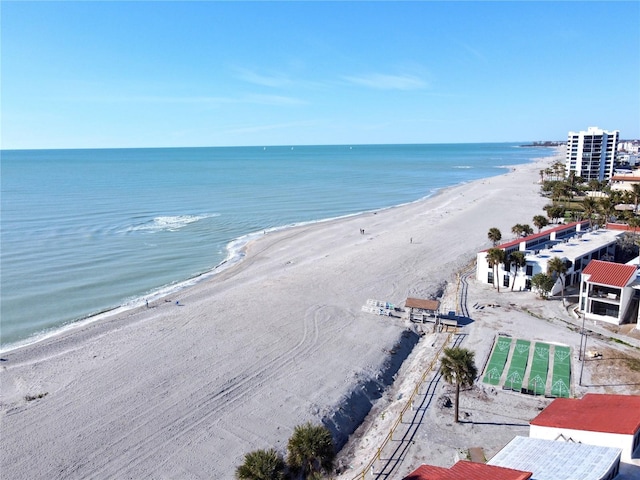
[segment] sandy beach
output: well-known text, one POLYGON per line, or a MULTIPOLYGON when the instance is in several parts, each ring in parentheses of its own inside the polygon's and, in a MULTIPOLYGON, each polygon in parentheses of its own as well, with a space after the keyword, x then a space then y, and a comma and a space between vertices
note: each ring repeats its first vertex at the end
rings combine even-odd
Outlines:
MULTIPOLYGON (((340 457, 345 479, 357 473, 389 429, 378 421, 380 410, 389 408, 388 422, 392 415, 397 392, 409 387, 434 350, 432 335, 420 335, 415 325, 402 318, 377 316, 360 310, 369 298, 402 305, 407 297, 432 298, 444 294, 442 310, 455 309, 455 275, 474 260, 477 251, 490 245, 486 236, 490 227, 498 227, 509 240, 514 223, 530 223, 548 201, 539 195, 539 171, 554 163, 551 157, 515 168, 507 174, 448 189, 431 198, 396 208, 270 233, 248 245, 245 259, 209 280, 143 308, 78 328, 37 344, 4 353, 0 363, 1 468, 4 479, 87 478, 231 478, 246 452, 273 446, 283 451, 294 427, 307 421, 327 423, 344 449, 340 457)), ((534 337, 537 324, 517 321, 521 314, 531 321, 532 315, 512 307, 505 313, 504 303, 532 302, 530 309, 540 308, 531 294, 520 292, 497 298, 504 307, 479 310, 473 323, 465 328, 464 347, 474 349, 480 370, 496 330, 534 337)), ((528 430, 522 418, 537 410, 545 399, 518 397, 509 411, 521 412, 507 423, 515 425, 498 436, 475 427, 480 436, 491 436, 491 445, 483 444, 489 456, 503 439, 528 430)), ((395 472, 408 473, 416 463, 452 464, 456 441, 447 447, 433 448, 421 444, 395 472)), ((566 340, 567 325, 539 321, 551 330, 543 332, 546 340, 566 340)), ((487 302, 492 289, 471 283, 476 295, 469 304, 487 302)), ((450 424, 451 411, 433 407, 429 414, 450 424)), ((508 398, 487 390, 478 394, 509 405, 508 398)), ((554 315, 563 315, 557 302, 548 302, 543 308, 553 308, 554 315)))

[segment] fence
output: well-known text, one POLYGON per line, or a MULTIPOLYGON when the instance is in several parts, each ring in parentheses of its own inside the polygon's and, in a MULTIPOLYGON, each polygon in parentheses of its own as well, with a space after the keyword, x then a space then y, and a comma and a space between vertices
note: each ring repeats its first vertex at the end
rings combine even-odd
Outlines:
POLYGON ((352 480, 364 480, 367 472, 370 472, 375 462, 379 461, 383 450, 388 443, 392 441, 394 432, 403 421, 403 416, 409 408, 411 408, 415 398, 419 394, 420 388, 425 381, 430 372, 433 370, 442 352, 451 340, 455 332, 451 332, 447 337, 443 344, 436 353, 434 357, 416 385, 406 404, 401 411, 398 417, 391 427, 389 432, 378 449, 375 455, 358 475, 354 476, 352 480))

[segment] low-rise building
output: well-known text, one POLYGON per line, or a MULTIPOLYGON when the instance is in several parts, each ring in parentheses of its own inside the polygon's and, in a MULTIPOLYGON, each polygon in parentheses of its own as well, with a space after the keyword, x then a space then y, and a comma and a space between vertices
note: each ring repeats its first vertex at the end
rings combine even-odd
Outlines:
MULTIPOLYGON (((596 394, 587 394, 580 399, 557 398, 530 422, 530 438, 553 440, 560 439, 571 442, 579 442, 583 444, 620 448, 622 461, 627 462, 631 461, 640 443, 640 396, 628 395, 596 394)), ((519 468, 513 464, 512 468, 519 468)))
POLYGON ((549 261, 556 257, 562 259, 568 267, 562 280, 558 279, 550 293, 554 295, 560 292, 562 288, 580 283, 580 274, 590 261, 594 259, 613 260, 615 255, 615 249, 618 238, 623 232, 605 229, 590 229, 588 220, 559 226, 519 239, 496 246, 504 251, 506 259, 515 251, 524 252, 526 265, 522 267, 516 267, 507 261, 507 266, 500 264, 490 268, 487 258, 488 248, 477 254, 476 271, 476 279, 480 282, 516 290, 531 290, 531 278, 538 273, 547 273, 549 261))
POLYGON ((638 301, 637 278, 637 264, 620 264, 598 260, 591 260, 582 273, 579 297, 579 309, 586 320, 602 321, 618 325, 625 323, 638 323, 638 301))
POLYGON ((519 470, 532 472, 531 480, 551 480, 566 479, 595 480, 612 480, 618 475, 620 467, 621 449, 609 446, 602 446, 566 441, 557 441, 527 437, 517 436, 488 461, 489 465, 505 467, 519 470))

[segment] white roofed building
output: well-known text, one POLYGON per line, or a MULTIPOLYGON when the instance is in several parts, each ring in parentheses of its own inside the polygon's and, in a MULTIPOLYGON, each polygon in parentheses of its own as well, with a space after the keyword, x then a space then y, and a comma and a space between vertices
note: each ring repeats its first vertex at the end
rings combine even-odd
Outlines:
MULTIPOLYGON (((507 259, 512 252, 520 251, 525 254, 526 266, 520 269, 502 264, 490 268, 487 259, 488 248, 477 254, 476 271, 476 279, 480 282, 518 291, 531 289, 531 278, 538 273, 547 273, 548 262, 557 256, 566 262, 567 270, 564 279, 564 287, 580 283, 582 271, 592 259, 613 260, 615 253, 615 249, 618 238, 624 232, 604 229, 590 230, 588 220, 559 226, 496 246, 504 251, 507 259)), ((550 294, 559 294, 563 286, 559 278, 550 294)))

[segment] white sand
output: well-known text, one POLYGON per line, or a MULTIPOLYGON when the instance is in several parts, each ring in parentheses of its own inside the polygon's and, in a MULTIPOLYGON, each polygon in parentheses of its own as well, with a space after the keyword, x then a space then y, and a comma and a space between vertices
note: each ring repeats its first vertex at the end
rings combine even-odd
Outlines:
MULTIPOLYGON (((294 426, 310 420, 318 423, 323 418, 337 418, 332 427, 343 440, 360 422, 369 406, 367 398, 382 387, 372 381, 391 374, 418 336, 401 334, 412 326, 400 318, 381 317, 360 311, 368 297, 400 304, 409 296, 428 298, 438 293, 459 269, 473 260, 477 251, 488 246, 487 230, 498 226, 506 239, 515 223, 532 223, 532 216, 541 213, 546 200, 539 196, 539 171, 554 162, 547 159, 518 167, 508 174, 449 189, 429 200, 342 220, 305 226, 267 235, 249 246, 246 259, 218 276, 155 305, 86 326, 35 345, 3 354, 0 370, 1 469, 3 478, 231 478, 246 451, 273 446, 283 451, 294 426), (45 395, 27 402, 25 396, 45 395)), ((426 351, 422 341, 410 357, 426 351)), ((468 342, 472 349, 483 342, 468 342)))

